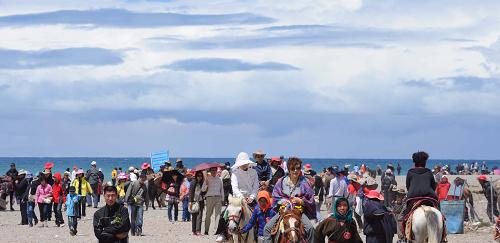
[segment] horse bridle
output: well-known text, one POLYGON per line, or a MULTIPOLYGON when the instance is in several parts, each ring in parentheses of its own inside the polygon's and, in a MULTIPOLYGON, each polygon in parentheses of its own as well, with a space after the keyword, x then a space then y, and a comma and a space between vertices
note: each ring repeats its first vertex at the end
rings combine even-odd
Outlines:
POLYGON ((228 218, 228 222, 232 221, 233 222, 238 226, 239 226, 243 213, 244 208, 242 207, 240 212, 239 215, 229 215, 228 218))
POLYGON ((301 223, 300 224, 299 227, 297 227, 290 225, 290 227, 282 232, 286 235, 287 235, 291 232, 296 232, 302 242, 307 242, 302 234, 302 229, 300 226, 302 226, 303 227, 301 222, 300 222, 300 220, 296 215, 289 213, 291 214, 286 214, 282 217, 284 221, 286 217, 292 217, 296 219, 301 223))

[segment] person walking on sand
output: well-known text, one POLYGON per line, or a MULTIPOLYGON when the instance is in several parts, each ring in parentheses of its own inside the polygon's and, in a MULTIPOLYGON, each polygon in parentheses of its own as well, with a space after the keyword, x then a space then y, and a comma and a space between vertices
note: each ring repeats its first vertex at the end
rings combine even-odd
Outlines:
POLYGON ((23 170, 20 170, 16 179, 16 181, 14 181, 15 191, 15 192, 17 199, 20 203, 20 207, 21 221, 20 225, 28 225, 27 209, 28 197, 29 180, 26 177, 27 171, 23 170))
POLYGON ((55 180, 54 181, 54 185, 52 186, 53 194, 53 210, 55 217, 55 222, 57 227, 63 227, 64 225, 64 221, 62 215, 62 206, 64 202, 64 198, 65 194, 61 183, 62 180, 61 175, 58 171, 54 175, 55 180))
MULTIPOLYGON (((35 225, 39 224, 38 223, 38 219, 35 212, 36 202, 36 192, 38 185, 40 185, 39 179, 40 177, 39 176, 32 178, 29 182, 29 187, 27 193, 27 213, 28 223, 29 227, 33 227, 33 220, 35 225)), ((26 176, 27 179, 34 176, 30 173, 29 172, 26 176)))
POLYGON ((81 169, 79 169, 76 174, 76 178, 71 185, 76 188, 76 193, 81 196, 80 199, 79 205, 77 207, 76 213, 78 218, 85 217, 86 217, 86 198, 87 194, 91 194, 92 193, 92 189, 90 185, 86 180, 84 177, 84 171, 81 169))
POLYGON ((96 169, 97 162, 92 160, 91 164, 91 168, 87 171, 87 173, 85 177, 90 185, 92 189, 90 193, 86 195, 87 201, 87 206, 91 208, 93 202, 93 208, 97 208, 98 204, 98 200, 99 194, 98 196, 99 176, 99 172, 97 168, 96 169))
POLYGON ((493 224, 494 220, 494 217, 498 217, 499 213, 497 205, 497 194, 495 190, 495 189, 490 188, 492 187, 490 181, 488 181, 488 177, 485 175, 481 175, 477 178, 483 190, 483 193, 487 200, 487 213, 488 217, 493 224), (492 214, 493 211, 493 216, 492 214))
POLYGON ((208 174, 204 181, 204 183, 202 187, 202 191, 206 191, 206 205, 205 228, 205 235, 208 235, 211 221, 211 218, 214 213, 214 222, 218 222, 218 219, 221 213, 221 209, 222 205, 224 192, 223 189, 222 180, 216 174, 218 169, 214 167, 209 169, 208 174))
POLYGON ((201 189, 204 182, 204 177, 202 171, 196 171, 195 176, 190 185, 189 194, 190 192, 189 199, 189 210, 192 215, 192 231, 193 235, 201 236, 201 229, 202 217, 204 209, 204 194, 201 189))
POLYGON ((70 230, 70 235, 73 236, 77 234, 77 215, 76 210, 79 204, 79 203, 81 196, 75 193, 76 189, 72 186, 70 186, 68 192, 69 190, 69 193, 66 198, 65 206, 64 206, 68 219, 68 226, 70 230))
MULTIPOLYGON (((15 183, 15 179, 16 180, 18 176, 18 172, 16 168, 16 164, 15 163, 11 163, 10 165, 10 169, 4 174, 10 177, 11 177, 13 183, 15 183)), ((10 207, 10 211, 14 211, 13 204, 14 200, 14 196, 15 192, 14 190, 15 184, 14 185, 14 187, 8 189, 10 190, 8 192, 10 203, 9 202, 10 207)))
POLYGON ((49 210, 48 212, 48 207, 50 207, 50 203, 52 200, 52 187, 49 185, 44 177, 40 177, 40 184, 37 188, 36 193, 36 201, 38 205, 40 213, 40 217, 41 225, 40 227, 48 227, 47 222, 48 216, 49 210))
POLYGON ((135 181, 128 187, 127 192, 125 198, 125 202, 127 202, 130 215, 131 228, 130 226, 131 236, 142 236, 143 224, 143 213, 144 203, 148 204, 147 189, 146 184, 147 176, 145 173, 141 173, 139 180, 135 181))
POLYGON ((179 199, 182 203, 182 220, 183 222, 187 222, 191 221, 191 216, 189 210, 189 194, 190 194, 189 190, 193 175, 190 169, 187 169, 186 173, 186 177, 183 181, 180 188, 180 195, 179 199))
POLYGON ((131 227, 127 208, 120 204, 116 203, 117 195, 117 191, 115 187, 111 186, 106 186, 104 189, 104 197, 106 205, 96 211, 93 217, 93 224, 94 234, 98 240, 98 243, 128 243, 128 233, 131 227))

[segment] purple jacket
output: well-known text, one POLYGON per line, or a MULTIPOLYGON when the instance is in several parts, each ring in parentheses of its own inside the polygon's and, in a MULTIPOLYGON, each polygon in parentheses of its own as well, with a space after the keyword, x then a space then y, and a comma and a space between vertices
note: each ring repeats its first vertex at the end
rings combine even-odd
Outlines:
POLYGON ((298 181, 300 190, 300 193, 295 195, 288 195, 283 192, 283 180, 289 176, 285 176, 280 179, 276 184, 273 191, 272 195, 273 199, 273 208, 277 208, 276 207, 278 203, 281 199, 286 199, 290 200, 292 196, 293 197, 297 197, 303 200, 304 212, 309 219, 316 219, 316 207, 314 199, 314 192, 307 180, 304 176, 300 176, 298 181))

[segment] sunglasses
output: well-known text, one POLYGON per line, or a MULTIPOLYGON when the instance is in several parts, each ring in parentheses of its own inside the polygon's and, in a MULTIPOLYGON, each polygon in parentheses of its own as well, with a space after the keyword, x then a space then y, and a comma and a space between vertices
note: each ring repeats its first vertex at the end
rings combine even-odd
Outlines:
POLYGON ((297 167, 288 169, 291 171, 301 171, 301 167, 299 166, 297 167))

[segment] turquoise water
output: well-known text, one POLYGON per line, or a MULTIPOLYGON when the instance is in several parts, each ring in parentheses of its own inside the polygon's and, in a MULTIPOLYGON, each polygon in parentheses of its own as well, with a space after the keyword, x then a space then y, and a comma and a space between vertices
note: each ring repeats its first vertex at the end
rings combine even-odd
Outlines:
MULTIPOLYGON (((15 157, 11 158, 5 157, 0 157, 0 174, 4 174, 9 168, 10 163, 16 163, 18 169, 24 169, 34 173, 43 170, 44 164, 49 161, 55 164, 53 171, 63 171, 69 167, 71 171, 75 164, 78 168, 82 168, 86 171, 90 166, 90 162, 94 160, 97 162, 97 167, 102 169, 107 179, 109 180, 111 171, 115 167, 121 167, 125 170, 131 166, 138 168, 144 162, 150 162, 150 159, 146 157, 140 158, 136 157, 118 158, 81 157, 69 158, 71 157, 15 157)), ((334 165, 343 166, 344 164, 357 165, 365 164, 371 168, 376 168, 377 165, 381 165, 383 169, 386 168, 386 164, 392 163, 396 166, 399 161, 402 168, 402 174, 406 174, 406 171, 414 165, 410 159, 327 159, 303 158, 304 164, 307 163, 311 164, 314 170, 319 171, 326 167, 334 165)), ((500 160, 430 160, 427 167, 432 167, 436 164, 449 164, 454 172, 457 163, 472 162, 478 161, 479 162, 486 161, 489 168, 495 167, 500 167, 500 160)), ((227 162, 234 163, 234 158, 183 158, 184 165, 190 169, 200 163, 207 162, 227 162)), ((171 158, 170 161, 176 161, 177 158, 171 158)))

